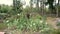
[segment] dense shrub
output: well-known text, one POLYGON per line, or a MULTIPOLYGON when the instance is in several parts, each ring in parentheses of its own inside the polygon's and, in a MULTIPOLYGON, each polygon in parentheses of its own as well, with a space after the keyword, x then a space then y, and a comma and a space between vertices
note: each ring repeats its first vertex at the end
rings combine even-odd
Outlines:
POLYGON ((50 27, 45 20, 45 18, 43 17, 41 17, 38 15, 33 18, 34 17, 30 17, 30 19, 27 19, 26 15, 25 15, 22 13, 18 15, 21 17, 17 18, 11 18, 6 21, 6 23, 9 29, 13 29, 13 30, 17 29, 23 31, 23 30, 26 31, 45 31, 50 29, 50 27), (41 18, 43 19, 38 19, 41 18), (38 16, 39 16, 39 17, 38 18, 38 16))

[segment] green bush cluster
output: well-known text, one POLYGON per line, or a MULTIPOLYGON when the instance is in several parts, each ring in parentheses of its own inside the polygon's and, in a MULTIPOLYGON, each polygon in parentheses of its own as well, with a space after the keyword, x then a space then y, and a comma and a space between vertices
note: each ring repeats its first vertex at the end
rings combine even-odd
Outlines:
MULTIPOLYGON (((22 31, 24 30, 25 31, 31 31, 29 30, 34 31, 45 31, 50 29, 50 27, 45 20, 41 19, 38 19, 43 17, 39 17, 35 16, 34 18, 30 17, 30 19, 27 19, 26 15, 25 15, 21 13, 21 14, 18 15, 21 16, 17 19, 18 18, 12 18, 14 19, 10 18, 10 19, 5 21, 8 27, 8 28, 13 29, 18 29, 22 31)), ((38 14, 38 16, 39 16, 39 15, 38 14)))

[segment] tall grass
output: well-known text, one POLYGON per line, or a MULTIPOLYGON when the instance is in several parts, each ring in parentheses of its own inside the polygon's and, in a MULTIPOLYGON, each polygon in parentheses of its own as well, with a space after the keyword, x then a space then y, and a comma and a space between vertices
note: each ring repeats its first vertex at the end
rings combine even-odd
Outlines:
POLYGON ((40 33, 44 32, 42 33, 50 31, 51 30, 51 26, 48 25, 46 21, 46 17, 41 17, 41 16, 37 14, 37 15, 33 17, 34 16, 30 16, 30 19, 27 19, 26 15, 22 13, 18 15, 20 17, 18 18, 11 18, 5 21, 5 22, 10 30, 14 30, 27 31, 38 32, 42 32, 40 33))

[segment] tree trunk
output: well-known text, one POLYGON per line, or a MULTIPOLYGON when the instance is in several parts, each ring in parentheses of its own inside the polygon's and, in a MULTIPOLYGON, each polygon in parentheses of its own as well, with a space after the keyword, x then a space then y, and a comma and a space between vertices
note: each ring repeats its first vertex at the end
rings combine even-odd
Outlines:
POLYGON ((58 0, 58 6, 60 1, 60 0, 58 0))
POLYGON ((31 11, 32 12, 33 5, 32 1, 33 3, 33 0, 30 0, 30 5, 31 9, 30 7, 31 11))
POLYGON ((37 0, 36 6, 37 10, 38 12, 39 10, 39 0, 37 0))
POLYGON ((40 1, 41 5, 40 3, 41 6, 41 11, 43 16, 44 14, 44 0, 42 0, 40 1))

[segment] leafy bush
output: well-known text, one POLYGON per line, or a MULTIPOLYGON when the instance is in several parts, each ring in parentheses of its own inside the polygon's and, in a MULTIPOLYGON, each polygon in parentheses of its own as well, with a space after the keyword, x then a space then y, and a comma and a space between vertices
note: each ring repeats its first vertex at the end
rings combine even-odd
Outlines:
POLYGON ((18 15, 21 17, 17 18, 10 18, 9 20, 5 21, 9 29, 13 29, 16 30, 17 29, 23 31, 46 31, 47 29, 47 32, 50 28, 50 27, 44 19, 45 19, 43 16, 43 18, 39 16, 41 15, 38 15, 39 17, 35 16, 34 18, 30 17, 30 19, 27 19, 26 15, 22 13, 18 15), (43 19, 38 19, 41 18, 43 19))
POLYGON ((7 13, 11 11, 12 9, 12 7, 7 5, 2 4, 1 6, 0 4, 0 13, 7 13))

